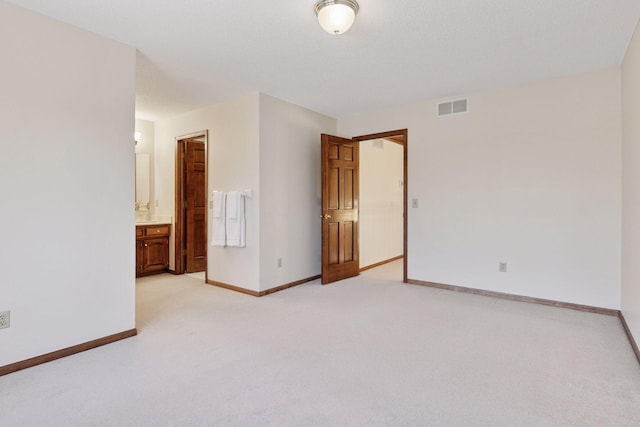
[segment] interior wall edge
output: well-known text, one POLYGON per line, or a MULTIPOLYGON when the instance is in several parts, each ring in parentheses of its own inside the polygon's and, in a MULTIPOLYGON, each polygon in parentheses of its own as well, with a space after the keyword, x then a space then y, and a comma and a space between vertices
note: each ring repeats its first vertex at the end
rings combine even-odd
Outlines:
POLYGON ((622 311, 619 311, 618 315, 622 325, 629 340, 630 344, 640 364, 640 349, 627 323, 622 311))
POLYGON ((0 366, 0 376, 6 375, 15 372, 49 362, 85 351, 116 342, 131 337, 136 336, 138 332, 135 328, 114 334, 108 336, 65 348, 21 361, 9 364, 4 366, 0 366))
POLYGON ((611 316, 619 316, 620 310, 594 306, 573 303, 539 298, 499 292, 467 287, 411 279, 406 282, 410 284, 472 294, 477 295, 504 299, 521 302, 531 303, 569 309, 611 316))
POLYGON ((233 291, 256 297, 261 297, 287 289, 306 283, 319 279, 322 276, 318 275, 315 275, 310 277, 298 280, 264 290, 260 291, 256 291, 247 289, 242 287, 230 284, 220 282, 212 280, 207 280, 206 283, 214 286, 233 291))

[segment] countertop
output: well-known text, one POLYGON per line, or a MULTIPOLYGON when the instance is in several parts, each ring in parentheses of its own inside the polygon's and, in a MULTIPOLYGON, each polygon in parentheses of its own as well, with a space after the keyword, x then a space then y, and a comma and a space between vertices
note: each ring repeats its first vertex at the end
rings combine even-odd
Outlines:
POLYGON ((136 222, 136 226, 140 226, 159 225, 169 225, 172 223, 169 221, 138 221, 140 222, 136 222))

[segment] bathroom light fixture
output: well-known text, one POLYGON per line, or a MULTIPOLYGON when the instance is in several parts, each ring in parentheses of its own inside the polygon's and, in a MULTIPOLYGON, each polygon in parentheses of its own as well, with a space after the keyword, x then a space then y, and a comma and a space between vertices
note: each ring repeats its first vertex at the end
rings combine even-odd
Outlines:
POLYGON ((315 12, 322 28, 327 32, 331 34, 341 34, 349 30, 353 23, 359 8, 357 1, 353 0, 319 0, 315 5, 315 12))

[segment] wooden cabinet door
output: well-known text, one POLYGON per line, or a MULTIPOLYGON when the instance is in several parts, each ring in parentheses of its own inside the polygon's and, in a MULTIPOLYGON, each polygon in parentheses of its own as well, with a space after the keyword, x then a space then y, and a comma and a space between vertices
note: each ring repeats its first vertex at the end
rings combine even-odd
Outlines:
POLYGON ((164 270, 168 268, 168 238, 150 238, 144 240, 144 262, 143 269, 144 273, 164 270))
POLYGON ((136 239, 136 276, 143 272, 144 264, 144 241, 140 239, 136 239))
POLYGON ((354 276, 359 275, 358 218, 359 173, 359 158, 358 143, 352 140, 329 135, 321 134, 322 148, 321 152, 322 162, 322 285, 354 276))

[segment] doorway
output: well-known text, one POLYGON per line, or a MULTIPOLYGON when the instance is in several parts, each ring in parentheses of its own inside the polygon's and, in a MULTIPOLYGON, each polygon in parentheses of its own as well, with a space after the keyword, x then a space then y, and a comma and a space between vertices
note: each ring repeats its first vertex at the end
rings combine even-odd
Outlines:
POLYGON ((322 224, 322 283, 325 284, 357 275, 360 271, 358 218, 359 214, 359 143, 363 141, 383 139, 402 146, 403 177, 402 182, 402 238, 403 282, 407 283, 408 247, 407 241, 408 237, 407 206, 408 194, 408 129, 397 130, 360 136, 349 139, 322 134, 322 210, 321 214, 322 224))
POLYGON ((206 281, 207 253, 207 142, 208 136, 207 131, 177 137, 176 168, 176 204, 175 251, 175 274, 205 272, 206 281))
POLYGON ((403 200, 404 178, 403 145, 394 139, 388 138, 380 139, 364 140, 359 142, 360 175, 359 180, 360 189, 359 198, 359 224, 360 272, 379 267, 393 262, 393 266, 387 265, 384 269, 392 280, 402 280, 403 239, 403 200))

